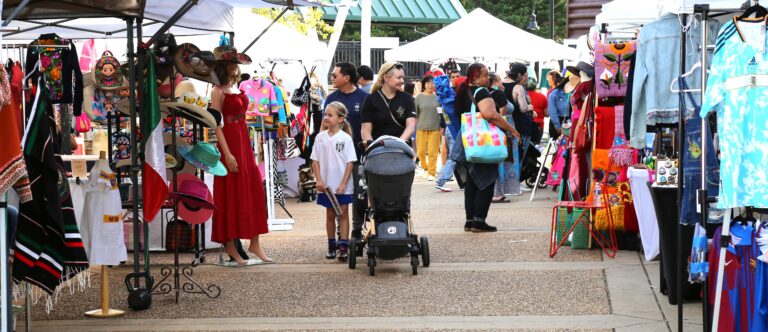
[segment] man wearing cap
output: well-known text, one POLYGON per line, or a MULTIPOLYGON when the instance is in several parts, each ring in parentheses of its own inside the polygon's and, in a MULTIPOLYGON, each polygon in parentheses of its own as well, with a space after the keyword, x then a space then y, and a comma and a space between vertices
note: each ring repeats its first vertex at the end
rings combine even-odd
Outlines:
MULTIPOLYGON (((356 86, 358 69, 352 64, 348 62, 341 62, 336 64, 331 75, 331 81, 333 86, 336 90, 326 98, 324 107, 332 102, 337 101, 345 105, 348 111, 347 120, 351 126, 353 141, 357 158, 353 168, 354 198, 352 212, 353 225, 362 225, 367 205, 365 200, 360 198, 361 189, 359 184, 360 180, 359 172, 361 156, 363 151, 360 142, 362 141, 361 134, 361 116, 360 112, 363 102, 369 94, 356 86)), ((353 234, 360 231, 360 229, 353 229, 353 234)), ((374 79, 371 70, 370 80, 374 79)))

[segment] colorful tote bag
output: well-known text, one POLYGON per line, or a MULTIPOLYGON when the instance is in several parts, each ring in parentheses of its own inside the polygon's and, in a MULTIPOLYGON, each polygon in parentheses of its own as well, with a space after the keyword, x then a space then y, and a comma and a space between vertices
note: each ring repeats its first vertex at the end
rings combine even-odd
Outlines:
POLYGON ((555 186, 559 185, 563 177, 565 171, 565 167, 568 149, 567 148, 567 142, 564 137, 559 144, 554 156, 553 162, 547 177, 546 184, 551 186, 555 186))
POLYGON ((599 97, 626 97, 627 79, 631 61, 636 50, 636 41, 630 41, 621 43, 608 43, 610 44, 599 43, 595 45, 595 73, 598 79, 596 82, 596 91, 599 97))
MULTIPOLYGON (((466 160, 473 163, 499 163, 504 161, 508 155, 506 136, 501 129, 484 119, 481 113, 477 112, 474 97, 472 99, 471 112, 462 114, 461 121, 461 132, 466 160)), ((480 89, 474 91, 476 95, 480 89)))

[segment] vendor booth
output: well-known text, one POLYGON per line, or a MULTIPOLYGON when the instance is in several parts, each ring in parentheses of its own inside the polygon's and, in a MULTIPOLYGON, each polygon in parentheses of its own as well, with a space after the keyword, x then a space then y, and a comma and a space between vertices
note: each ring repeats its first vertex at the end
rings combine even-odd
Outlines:
MULTIPOLYGON (((28 306, 33 287, 47 293, 49 306, 65 280, 84 277, 91 265, 116 265, 127 260, 123 237, 131 237, 128 250, 133 250, 134 271, 125 278, 131 309, 149 309, 152 295, 175 294, 177 304, 181 292, 217 297, 221 290, 215 285, 201 285, 191 277, 193 266, 204 262, 206 243, 210 243, 210 215, 214 212, 213 176, 227 174, 208 155, 219 153, 214 145, 204 142, 213 138, 217 123, 231 121, 206 108, 207 100, 196 93, 194 80, 218 84, 211 71, 214 57, 246 64, 252 61, 232 48, 232 36, 238 33, 234 8, 314 6, 319 4, 300 0, 270 1, 109 1, 37 1, 2 1, 4 52, 11 60, 2 72, 3 101, 2 122, 12 130, 3 129, 2 178, 0 214, 3 218, 0 275, 13 278, 20 288, 14 294, 26 294, 28 306), (171 234, 163 245, 174 248, 175 265, 162 268, 158 282, 149 271, 149 248, 158 231, 171 234), (75 39, 124 39, 126 46, 105 46, 106 50, 95 48, 93 43, 79 44, 88 55, 78 53, 75 39), (200 47, 183 41, 183 36, 208 35, 219 43, 200 47), (195 259, 191 266, 180 266, 178 258, 180 247, 193 248, 195 259), (16 237, 6 244, 5 216, 9 209, 21 214, 9 213, 16 237), (7 267, 7 247, 12 247, 15 259, 12 271, 7 267), (162 215, 174 228, 157 221, 162 215), (35 243, 50 244, 42 248, 35 243)), ((254 117, 258 129, 245 143, 256 148, 255 158, 263 161, 270 220, 274 219, 274 205, 283 200, 282 181, 278 181, 277 161, 294 156, 294 152, 283 145, 285 134, 271 134, 294 119, 288 108, 284 90, 271 67, 258 77, 263 85, 270 84, 275 99, 272 112, 254 117)), ((256 57, 262 65, 291 60, 313 62, 324 44, 299 37, 289 40, 302 48, 278 48, 272 39, 289 36, 277 26, 277 31, 261 35, 253 52, 268 56, 256 57)), ((102 268, 102 308, 85 314, 95 317, 108 317, 123 314, 109 308, 106 268, 102 268)), ((4 281, 2 290, 2 331, 11 330, 9 297, 12 285, 4 281)), ((268 29, 269 21, 258 16, 250 21, 268 29)), ((247 44, 253 35, 250 30, 237 41, 247 44)))

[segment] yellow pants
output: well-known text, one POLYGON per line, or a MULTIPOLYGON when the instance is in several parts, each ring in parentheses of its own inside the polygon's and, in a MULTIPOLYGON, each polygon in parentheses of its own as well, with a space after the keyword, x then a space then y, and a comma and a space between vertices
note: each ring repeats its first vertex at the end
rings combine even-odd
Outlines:
POLYGON ((440 130, 417 130, 416 143, 417 141, 417 152, 422 168, 428 171, 428 175, 432 176, 436 176, 438 153, 440 142, 440 130))

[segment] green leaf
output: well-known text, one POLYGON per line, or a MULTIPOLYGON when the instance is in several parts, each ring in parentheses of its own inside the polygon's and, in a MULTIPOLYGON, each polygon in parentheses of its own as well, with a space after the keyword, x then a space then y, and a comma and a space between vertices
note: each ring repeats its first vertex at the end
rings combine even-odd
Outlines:
POLYGON ((635 53, 628 53, 626 54, 621 58, 625 61, 630 61, 631 59, 634 54, 635 53))
POLYGON ((603 54, 603 57, 612 62, 616 62, 617 60, 617 58, 612 54, 605 53, 607 54, 603 54))

